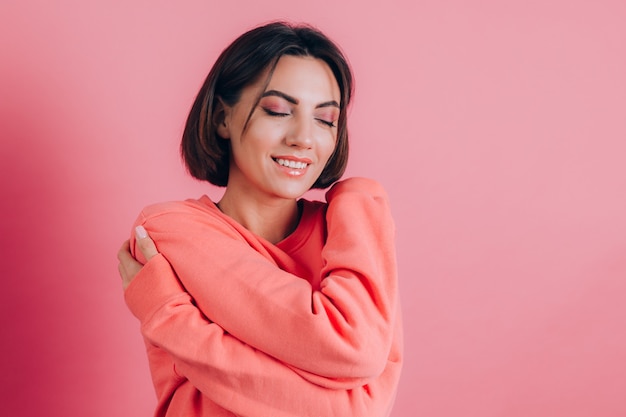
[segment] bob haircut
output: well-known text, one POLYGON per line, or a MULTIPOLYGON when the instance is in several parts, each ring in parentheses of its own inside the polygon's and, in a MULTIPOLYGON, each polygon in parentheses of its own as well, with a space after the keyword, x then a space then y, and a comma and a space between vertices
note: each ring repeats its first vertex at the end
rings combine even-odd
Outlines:
MULTIPOLYGON (((223 116, 219 100, 231 107, 237 103, 244 88, 256 82, 265 71, 270 70, 264 86, 268 85, 278 61, 282 55, 312 57, 324 61, 332 71, 340 89, 341 98, 337 137, 335 148, 322 172, 311 188, 326 188, 342 177, 346 167, 348 156, 348 136, 346 111, 353 93, 353 77, 347 61, 338 46, 317 29, 306 25, 295 25, 283 22, 274 22, 253 29, 243 34, 230 44, 220 55, 210 71, 193 104, 185 126, 181 144, 181 155, 190 174, 197 179, 204 180, 218 186, 226 186, 228 182, 230 155, 230 142, 220 137, 216 130, 223 116)), ((249 120, 261 97, 259 96, 248 117, 249 120)))

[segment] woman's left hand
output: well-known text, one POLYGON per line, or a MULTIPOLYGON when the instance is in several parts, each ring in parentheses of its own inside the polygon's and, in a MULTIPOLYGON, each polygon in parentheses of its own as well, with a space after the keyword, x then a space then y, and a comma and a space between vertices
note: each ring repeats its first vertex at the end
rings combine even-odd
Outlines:
MULTIPOLYGON (((118 270, 122 279, 123 288, 125 291, 132 281, 143 266, 143 264, 136 260, 133 256, 130 250, 130 241, 126 240, 118 252, 117 256, 119 261, 118 270)), ((159 253, 153 241, 149 236, 143 226, 138 226, 135 231, 137 247, 141 252, 147 261, 159 253)))

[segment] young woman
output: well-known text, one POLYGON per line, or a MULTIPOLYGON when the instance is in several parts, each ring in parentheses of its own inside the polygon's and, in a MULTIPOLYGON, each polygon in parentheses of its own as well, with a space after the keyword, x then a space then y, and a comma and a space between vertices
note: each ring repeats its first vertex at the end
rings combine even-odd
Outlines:
POLYGON ((402 339, 397 287, 393 224, 385 191, 374 181, 358 178, 340 181, 349 155, 346 112, 352 93, 352 74, 340 50, 318 30, 305 26, 273 23, 246 32, 224 50, 210 72, 193 105, 182 140, 182 156, 192 176, 227 188, 218 204, 203 196, 198 199, 153 205, 143 210, 135 225, 135 234, 118 252, 127 305, 140 322, 159 404, 155 416, 340 416, 388 416, 393 404, 402 362, 402 339), (324 203, 300 198, 308 189, 330 187, 324 203))

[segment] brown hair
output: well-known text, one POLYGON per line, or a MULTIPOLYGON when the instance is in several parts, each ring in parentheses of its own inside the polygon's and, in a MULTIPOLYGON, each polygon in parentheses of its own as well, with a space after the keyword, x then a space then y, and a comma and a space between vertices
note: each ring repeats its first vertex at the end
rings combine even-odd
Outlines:
POLYGON ((190 174, 197 179, 204 180, 218 186, 226 186, 228 181, 230 154, 230 142, 220 137, 216 131, 218 121, 215 112, 219 110, 219 99, 230 107, 237 103, 244 88, 255 82, 268 68, 270 77, 280 57, 284 55, 307 56, 320 59, 328 65, 333 73, 339 86, 341 97, 336 146, 324 169, 311 188, 326 188, 341 177, 346 168, 348 156, 348 136, 346 112, 353 92, 353 77, 347 61, 338 46, 317 29, 306 25, 294 25, 283 22, 274 22, 253 29, 240 36, 222 52, 210 71, 194 102, 186 123, 181 144, 181 155, 190 174))

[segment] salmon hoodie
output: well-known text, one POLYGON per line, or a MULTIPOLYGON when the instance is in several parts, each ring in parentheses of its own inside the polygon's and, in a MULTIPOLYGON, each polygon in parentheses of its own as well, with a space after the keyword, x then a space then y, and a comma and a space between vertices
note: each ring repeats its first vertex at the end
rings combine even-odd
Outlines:
MULTIPOLYGON (((144 226, 157 245, 159 254, 146 263, 124 293, 127 305, 140 322, 158 402, 155 416, 336 417, 384 417, 389 415, 394 401, 402 363, 402 335, 394 241, 395 231, 386 193, 378 183, 364 178, 353 178, 336 183, 326 194, 327 203, 300 200, 302 215, 296 230, 281 242, 273 244, 254 234, 220 211, 209 198, 157 204, 143 210, 135 224, 144 226)), ((131 250, 143 262, 141 255, 131 237, 131 250)))

